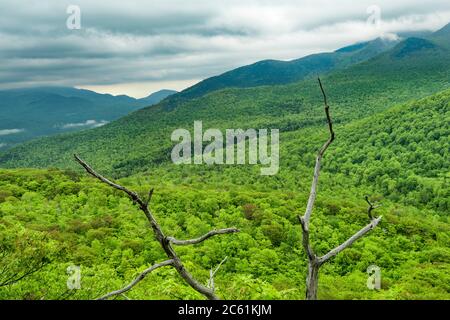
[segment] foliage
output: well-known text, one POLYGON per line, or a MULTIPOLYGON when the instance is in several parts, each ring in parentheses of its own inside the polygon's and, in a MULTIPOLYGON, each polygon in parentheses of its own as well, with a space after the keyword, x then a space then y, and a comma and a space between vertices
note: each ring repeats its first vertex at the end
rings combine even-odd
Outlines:
MULTIPOLYGON (((315 155, 327 135, 321 97, 315 81, 306 80, 287 85, 215 91, 195 99, 175 102, 167 100, 154 107, 141 110, 101 128, 43 139, 27 143, 0 154, 0 163, 4 168, 41 167, 46 169, 0 169, 0 234, 2 254, 0 278, 28 274, 23 280, 0 287, 0 299, 92 299, 126 284, 140 271, 165 258, 142 213, 123 195, 83 175, 73 160, 73 153, 78 153, 102 173, 120 178, 121 183, 144 194, 154 186, 152 208, 165 233, 181 239, 196 237, 214 228, 238 227, 241 233, 211 239, 199 245, 175 248, 193 275, 206 283, 210 269, 229 256, 217 275, 216 284, 220 296, 227 299, 300 299, 304 297, 306 262, 297 215, 305 210, 315 155), (258 166, 178 166, 170 162, 171 132, 178 128, 192 129, 194 120, 202 120, 205 128, 280 128, 280 172, 274 176, 260 176, 258 166), (82 272, 82 289, 67 290, 67 268, 71 265, 80 265, 82 272), (42 262, 46 263, 36 272, 27 274, 42 262)), ((368 222, 365 194, 384 205, 374 212, 384 217, 378 227, 323 267, 319 283, 319 298, 338 299, 450 299, 450 292, 449 149, 449 102, 450 56, 442 35, 433 45, 412 39, 370 60, 330 74, 323 80, 329 99, 337 138, 323 160, 318 196, 311 224, 311 241, 318 254, 323 254, 344 241, 368 222), (366 289, 367 267, 373 264, 380 266, 382 274, 382 288, 378 292, 366 289)), ((201 297, 184 283, 171 268, 161 268, 152 273, 125 296, 138 299, 196 299, 201 297)))

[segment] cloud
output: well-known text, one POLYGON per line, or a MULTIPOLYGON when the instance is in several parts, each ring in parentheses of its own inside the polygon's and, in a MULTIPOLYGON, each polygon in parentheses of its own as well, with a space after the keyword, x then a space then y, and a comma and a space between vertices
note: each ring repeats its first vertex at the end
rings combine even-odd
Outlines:
POLYGON ((85 127, 90 128, 94 128, 102 126, 108 123, 108 121, 102 120, 98 122, 99 121, 93 120, 87 120, 87 121, 79 123, 69 123, 59 126, 63 129, 81 128, 85 127))
POLYGON ((0 136, 4 136, 9 135, 16 134, 26 131, 23 129, 0 129, 0 136))
POLYGON ((8 145, 5 143, 0 143, 0 148, 6 147, 8 145))
MULTIPOLYGON (((67 30, 66 25, 66 7, 73 2, 68 0, 31 2, 24 0, 1 0, 0 12, 9 12, 0 21, 0 88, 54 84, 83 87, 108 86, 119 90, 123 84, 124 93, 128 93, 132 83, 153 83, 152 88, 172 83, 179 89, 196 81, 242 65, 269 58, 287 60, 322 51, 330 51, 355 42, 369 40, 379 36, 388 37, 400 32, 438 29, 450 21, 450 1, 442 0, 427 2, 417 0, 377 1, 380 11, 381 22, 377 28, 367 23, 369 15, 366 9, 373 4, 371 0, 354 1, 310 0, 229 0, 225 1, 199 0, 189 2, 178 0, 131 0, 124 2, 77 0, 81 10, 81 30, 67 30)), ((143 88, 141 93, 133 91, 134 96, 146 96, 150 90, 143 88)))

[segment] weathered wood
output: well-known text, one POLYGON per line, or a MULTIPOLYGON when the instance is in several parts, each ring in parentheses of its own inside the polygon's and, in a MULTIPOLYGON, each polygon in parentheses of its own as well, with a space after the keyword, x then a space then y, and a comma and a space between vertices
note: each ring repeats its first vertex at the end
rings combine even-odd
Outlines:
POLYGON ((149 207, 149 202, 153 193, 152 189, 149 193, 148 200, 146 201, 142 200, 137 193, 106 178, 97 172, 89 165, 77 155, 74 155, 76 161, 90 174, 102 182, 110 186, 127 194, 134 203, 138 205, 140 209, 145 215, 150 224, 156 238, 160 244, 170 261, 172 266, 176 269, 179 274, 192 288, 211 300, 218 300, 219 298, 215 295, 214 290, 205 286, 200 283, 187 271, 182 262, 174 250, 171 245, 171 240, 178 244, 193 244, 201 242, 214 235, 238 232, 240 231, 235 228, 224 229, 220 230, 214 230, 197 239, 187 240, 182 241, 174 239, 173 237, 166 237, 160 226, 157 222, 152 212, 149 207))
POLYGON ((233 228, 227 228, 225 229, 213 230, 198 238, 186 240, 180 240, 176 239, 173 237, 167 237, 167 240, 171 243, 175 245, 188 245, 197 244, 202 242, 213 236, 217 235, 240 232, 239 231, 239 229, 233 228))
POLYGON ((313 259, 315 260, 310 260, 308 266, 308 273, 306 283, 306 299, 309 300, 317 300, 318 281, 320 264, 318 263, 317 259, 313 259))
POLYGON ((381 219, 381 217, 373 219, 372 214, 372 210, 378 207, 373 205, 369 200, 367 195, 365 199, 369 205, 368 214, 371 222, 352 236, 342 244, 333 249, 322 257, 317 257, 310 243, 309 225, 311 216, 316 198, 321 165, 321 161, 326 151, 335 138, 327 97, 320 78, 318 78, 319 85, 323 96, 324 105, 324 109, 327 121, 329 132, 329 137, 318 152, 316 159, 311 187, 305 212, 303 216, 298 216, 302 229, 302 244, 308 258, 308 273, 306 281, 306 300, 316 300, 317 296, 319 272, 321 265, 351 245, 366 234, 371 230, 376 227, 381 219))
POLYGON ((357 240, 361 238, 366 234, 377 226, 380 221, 382 217, 382 216, 379 217, 375 219, 374 219, 367 225, 356 233, 343 243, 330 251, 326 254, 323 256, 319 258, 319 261, 320 265, 327 261, 332 257, 337 255, 337 254, 350 246, 357 240))
POLYGON ((145 278, 146 275, 160 267, 172 265, 174 261, 172 260, 167 260, 160 263, 156 264, 145 270, 141 273, 129 284, 123 288, 115 291, 113 291, 97 299, 98 300, 105 300, 113 296, 120 295, 130 290, 141 281, 145 278))

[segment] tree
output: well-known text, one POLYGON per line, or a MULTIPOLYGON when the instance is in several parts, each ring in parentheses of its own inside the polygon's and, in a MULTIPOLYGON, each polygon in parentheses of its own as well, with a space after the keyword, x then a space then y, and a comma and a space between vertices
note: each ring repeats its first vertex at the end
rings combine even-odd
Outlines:
POLYGON ((125 193, 139 208, 145 215, 150 224, 156 239, 160 244, 169 259, 156 264, 145 270, 140 274, 128 285, 121 289, 106 294, 98 299, 104 300, 110 297, 122 294, 131 289, 142 280, 151 272, 161 267, 168 266, 174 267, 180 276, 195 290, 211 300, 219 300, 215 292, 214 277, 220 267, 225 260, 214 270, 211 270, 208 285, 204 286, 195 279, 184 266, 181 260, 171 245, 191 245, 200 243, 208 239, 213 236, 239 232, 237 228, 231 228, 215 230, 210 231, 202 236, 198 238, 186 240, 179 240, 169 236, 166 236, 154 216, 149 206, 153 193, 153 189, 150 190, 147 199, 144 201, 137 193, 126 188, 102 176, 92 169, 89 165, 76 155, 74 155, 76 160, 88 173, 102 182, 112 187, 125 193))
POLYGON ((319 270, 322 265, 340 252, 352 245, 352 244, 378 225, 382 217, 373 218, 372 214, 372 210, 376 208, 369 200, 367 195, 365 199, 369 205, 368 212, 370 223, 356 233, 340 245, 336 247, 323 256, 317 256, 310 244, 309 230, 310 220, 317 192, 317 188, 320 171, 321 161, 326 151, 335 138, 335 134, 333 130, 333 126, 330 114, 330 110, 325 92, 320 78, 318 78, 319 85, 324 98, 324 108, 329 130, 330 136, 319 151, 316 157, 313 179, 305 213, 303 216, 298 216, 302 229, 302 243, 308 258, 308 273, 306 281, 306 300, 317 300, 318 280, 319 270))

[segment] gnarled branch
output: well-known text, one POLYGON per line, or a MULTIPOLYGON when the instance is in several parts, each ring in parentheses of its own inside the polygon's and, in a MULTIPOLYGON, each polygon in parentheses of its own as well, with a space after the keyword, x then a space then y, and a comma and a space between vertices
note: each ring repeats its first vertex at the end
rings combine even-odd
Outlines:
POLYGON ((337 254, 353 244, 355 241, 361 238, 367 233, 376 227, 380 221, 382 217, 383 216, 377 217, 379 218, 374 219, 368 224, 363 228, 353 235, 343 243, 335 248, 331 250, 326 254, 323 256, 319 258, 319 264, 323 264, 324 263, 334 256, 338 255, 337 254))
POLYGON ((218 271, 222 265, 228 258, 228 256, 226 256, 220 263, 216 268, 214 271, 211 267, 210 272, 210 278, 207 285, 214 293, 215 290, 215 286, 214 279, 215 275, 218 271))
POLYGON ((90 174, 104 183, 114 188, 124 192, 129 195, 132 200, 135 201, 139 198, 137 194, 138 193, 133 192, 122 186, 113 182, 94 171, 88 164, 76 155, 74 155, 75 158, 78 163, 85 168, 86 171, 90 174))
POLYGON ((130 290, 131 289, 146 277, 146 275, 155 270, 158 268, 165 266, 173 265, 174 261, 174 260, 170 259, 172 260, 167 260, 160 263, 156 264, 145 270, 141 273, 129 284, 123 288, 115 291, 113 291, 97 299, 98 300, 105 300, 113 296, 120 295, 130 290))
POLYGON ((154 188, 151 188, 149 191, 148 197, 145 203, 148 208, 148 206, 152 198, 154 190, 154 188))
POLYGON ((310 245, 309 238, 309 229, 306 228, 305 222, 302 216, 298 216, 302 229, 302 244, 306 253, 307 253, 308 258, 310 261, 315 259, 315 254, 313 251, 313 250, 310 245))
POLYGON ((330 110, 325 92, 320 78, 318 78, 319 85, 323 96, 324 105, 324 109, 327 121, 329 132, 329 137, 318 152, 316 159, 312 182, 309 196, 305 212, 303 216, 298 216, 302 229, 302 244, 307 255, 308 259, 308 274, 306 282, 306 299, 313 300, 317 299, 318 278, 320 266, 331 258, 351 245, 371 230, 376 227, 381 219, 381 217, 373 219, 372 214, 372 210, 376 208, 369 200, 366 195, 366 200, 369 205, 368 214, 371 220, 369 224, 356 233, 343 243, 326 254, 322 257, 318 257, 311 246, 310 241, 309 225, 312 212, 316 198, 318 181, 320 173, 321 161, 327 149, 335 139, 335 135, 330 114, 330 110))
POLYGON ((330 109, 327 101, 327 97, 323 88, 320 78, 318 80, 323 97, 324 101, 325 111, 326 117, 330 135, 328 140, 323 144, 316 157, 313 179, 309 196, 305 213, 303 217, 305 228, 307 231, 309 228, 309 224, 310 218, 313 208, 317 193, 317 188, 320 172, 321 160, 325 152, 328 148, 335 138, 335 135, 329 109, 330 109))
MULTIPOLYGON (((140 209, 145 215, 151 226, 155 236, 169 259, 168 261, 172 261, 172 264, 179 274, 192 288, 211 300, 217 300, 218 298, 212 289, 205 286, 200 283, 187 271, 182 262, 172 247, 171 243, 165 235, 160 226, 154 217, 149 207, 149 202, 154 191, 150 190, 147 201, 142 200, 137 193, 126 188, 110 180, 99 174, 90 166, 78 156, 74 155, 77 162, 90 174, 102 182, 110 186, 127 194, 135 204, 138 204, 140 209)), ((235 230, 232 232, 239 232, 234 227, 228 230, 235 230)))
POLYGON ((372 210, 373 210, 381 206, 382 205, 375 205, 369 200, 369 196, 367 195, 366 194, 365 199, 369 206, 368 209, 368 215, 370 220, 372 221, 374 219, 372 215, 372 210))
POLYGON ((224 234, 235 233, 241 231, 235 228, 225 228, 227 229, 222 229, 209 231, 209 232, 198 238, 186 240, 179 240, 173 237, 167 237, 167 240, 171 243, 175 245, 188 245, 197 244, 202 242, 213 236, 218 235, 224 234))

